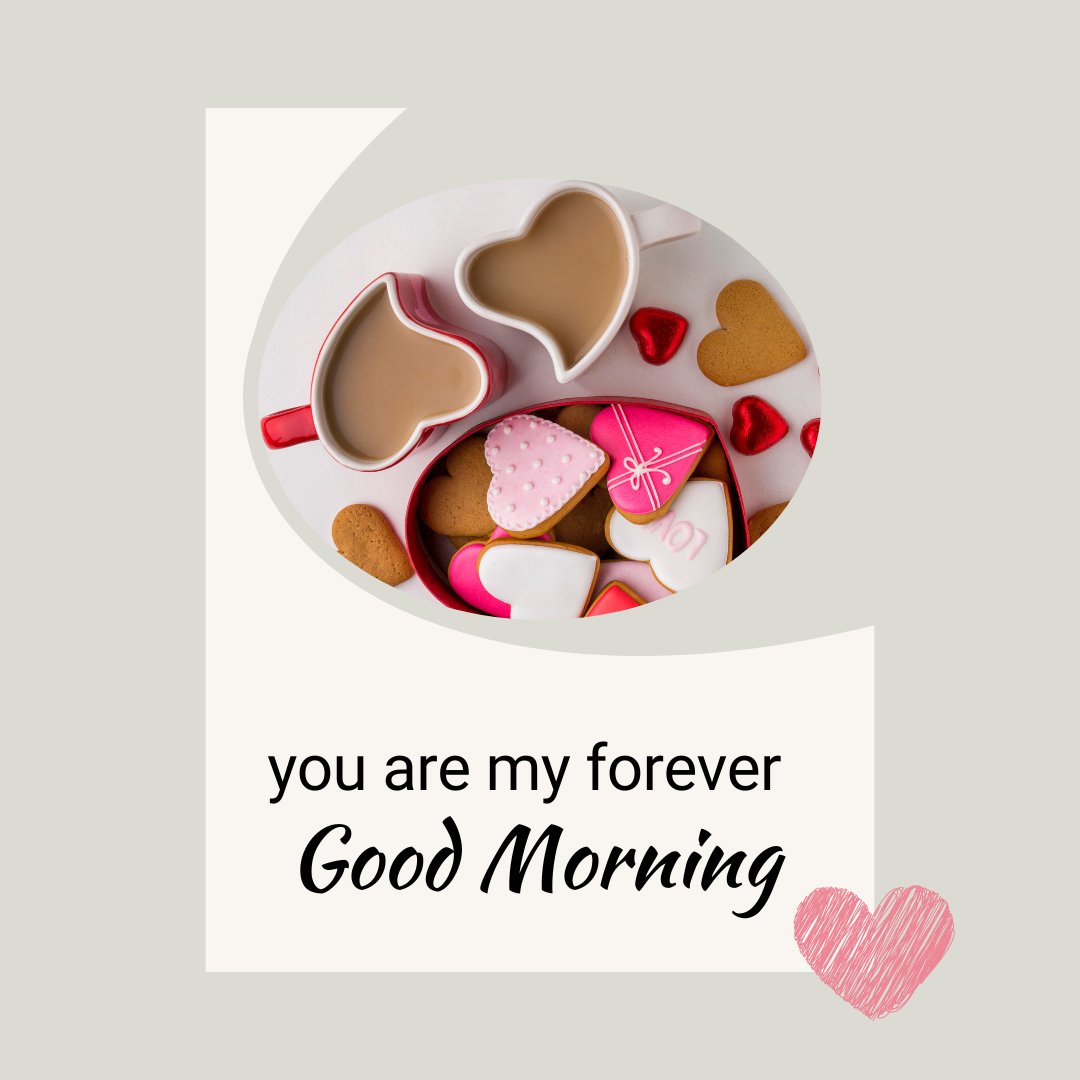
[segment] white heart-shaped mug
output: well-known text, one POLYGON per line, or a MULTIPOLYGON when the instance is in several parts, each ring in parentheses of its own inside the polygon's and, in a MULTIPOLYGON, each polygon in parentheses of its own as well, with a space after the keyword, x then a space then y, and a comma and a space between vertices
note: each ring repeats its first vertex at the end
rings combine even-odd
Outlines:
POLYGON ((484 237, 461 252, 455 267, 455 284, 464 303, 478 315, 529 334, 543 345, 551 357, 556 378, 560 384, 568 383, 582 374, 599 358, 611 342, 628 315, 635 296, 640 269, 640 253, 643 249, 696 234, 702 228, 700 219, 678 208, 663 203, 631 214, 625 210, 611 192, 596 184, 582 181, 564 181, 550 189, 530 207, 518 227, 484 237), (554 198, 571 192, 585 192, 601 200, 611 211, 621 232, 626 259, 626 277, 618 304, 597 338, 585 353, 575 361, 565 355, 561 346, 548 330, 536 323, 487 306, 474 294, 469 282, 470 265, 481 251, 498 244, 526 237, 542 212, 554 198))

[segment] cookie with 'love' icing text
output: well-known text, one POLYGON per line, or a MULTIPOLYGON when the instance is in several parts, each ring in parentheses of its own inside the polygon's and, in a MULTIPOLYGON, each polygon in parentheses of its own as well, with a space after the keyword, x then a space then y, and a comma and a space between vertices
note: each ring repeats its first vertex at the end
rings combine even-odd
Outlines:
POLYGON ((485 457, 492 473, 487 493, 487 510, 494 522, 515 538, 528 539, 541 535, 571 512, 608 471, 609 458, 600 447, 551 421, 535 415, 519 414, 504 419, 494 426, 485 441, 485 457))
POLYGON ((630 522, 647 523, 664 515, 704 455, 713 437, 712 429, 704 423, 677 413, 645 406, 615 403, 602 410, 591 423, 590 438, 611 457, 612 464, 607 477, 607 489, 616 509, 630 522))
POLYGON ((730 499, 725 485, 720 481, 692 479, 685 485, 665 515, 645 524, 631 522, 614 510, 609 516, 606 532, 612 548, 625 558, 648 563, 657 581, 672 591, 679 591, 695 585, 730 561, 732 548, 732 520, 730 499))

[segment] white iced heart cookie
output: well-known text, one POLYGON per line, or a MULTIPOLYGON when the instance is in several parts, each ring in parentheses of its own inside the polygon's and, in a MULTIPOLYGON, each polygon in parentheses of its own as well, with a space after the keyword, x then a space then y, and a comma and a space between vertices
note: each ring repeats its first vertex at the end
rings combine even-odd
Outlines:
POLYGON ((607 534, 610 545, 623 557, 648 562, 658 582, 675 592, 691 587, 722 567, 730 560, 732 531, 730 505, 725 484, 712 480, 691 480, 686 484, 664 516, 646 524, 634 524, 612 509, 607 522, 607 534))
POLYGON ((478 573, 481 584, 491 595, 510 606, 510 619, 556 619, 581 617, 590 598, 599 568, 599 558, 595 553, 579 548, 552 543, 506 540, 497 540, 490 543, 479 556, 478 573))

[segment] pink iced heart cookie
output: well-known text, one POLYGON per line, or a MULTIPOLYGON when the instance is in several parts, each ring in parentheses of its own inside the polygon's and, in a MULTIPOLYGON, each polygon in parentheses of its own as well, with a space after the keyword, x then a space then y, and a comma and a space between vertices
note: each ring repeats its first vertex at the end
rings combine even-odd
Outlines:
POLYGON ((948 903, 937 893, 919 886, 894 889, 884 897, 873 914, 856 894, 840 888, 817 888, 801 901, 794 918, 794 935, 799 948, 810 967, 828 987, 870 1019, 878 1019, 902 1008, 945 954, 954 938, 954 924, 948 903))
POLYGON ((609 459, 601 448, 552 422, 533 415, 519 414, 500 421, 489 434, 485 443, 485 457, 493 473, 487 496, 488 513, 496 523, 517 539, 529 539, 540 535, 571 511, 608 471, 609 459))
POLYGON ((599 558, 591 551, 557 543, 501 539, 490 542, 481 553, 478 565, 479 582, 489 594, 509 606, 511 619, 555 619, 580 617, 586 608, 596 580, 599 558))
POLYGON ((484 540, 471 542, 458 549, 450 561, 447 572, 451 587, 460 598, 477 610, 485 614, 502 618, 510 618, 510 606, 491 595, 480 582, 478 571, 478 560, 486 544, 484 540))
MULTIPOLYGON (((479 611, 492 616, 504 618, 510 618, 510 605, 491 595, 480 582, 478 571, 479 556, 488 542, 479 540, 464 545, 456 551, 449 564, 447 572, 450 584, 456 594, 463 600, 479 611)), ((496 528, 492 534, 491 539, 505 538, 509 534, 501 528, 496 528)), ((554 537, 550 534, 545 534, 539 539, 550 543, 554 537)))
POLYGON ((707 425, 679 414, 637 405, 612 404, 600 412, 593 421, 590 432, 591 439, 609 455, 612 463, 607 482, 608 491, 616 508, 629 521, 645 523, 663 516, 698 464, 713 436, 707 425))

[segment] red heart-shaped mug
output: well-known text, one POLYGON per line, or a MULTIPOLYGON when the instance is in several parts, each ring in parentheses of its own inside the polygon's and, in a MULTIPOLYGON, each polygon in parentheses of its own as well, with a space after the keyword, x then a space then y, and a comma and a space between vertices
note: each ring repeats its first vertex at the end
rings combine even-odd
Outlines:
POLYGON ((314 363, 309 403, 265 416, 260 423, 265 444, 274 450, 318 439, 334 459, 352 470, 379 471, 400 462, 436 428, 465 418, 503 391, 507 365, 501 350, 491 341, 450 324, 437 313, 429 299, 422 275, 388 272, 373 280, 353 298, 328 332, 314 363))

